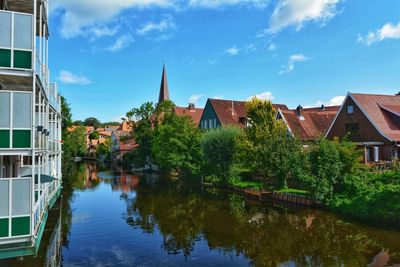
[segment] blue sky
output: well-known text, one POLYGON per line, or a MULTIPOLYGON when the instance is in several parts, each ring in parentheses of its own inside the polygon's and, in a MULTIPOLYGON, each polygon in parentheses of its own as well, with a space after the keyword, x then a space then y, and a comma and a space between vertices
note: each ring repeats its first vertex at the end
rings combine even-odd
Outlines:
POLYGON ((74 119, 83 119, 92 115, 103 121, 115 120, 144 101, 157 101, 163 60, 166 64, 171 98, 178 105, 187 105, 189 101, 203 107, 208 97, 243 100, 255 95, 294 107, 298 105, 309 106, 324 104, 338 104, 348 91, 355 92, 393 94, 400 91, 400 1, 394 0, 183 0, 51 0, 50 26, 51 30, 50 51, 50 60, 52 79, 58 82, 60 90, 71 104, 74 119))

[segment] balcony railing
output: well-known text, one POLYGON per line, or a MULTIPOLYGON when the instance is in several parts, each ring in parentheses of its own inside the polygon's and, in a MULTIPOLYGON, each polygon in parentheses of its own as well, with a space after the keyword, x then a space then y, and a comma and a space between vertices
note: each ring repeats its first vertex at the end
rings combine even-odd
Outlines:
MULTIPOLYGON (((34 18, 32 14, 2 10, 0 10, 0 69, 11 69, 21 71, 30 71, 34 70, 46 95, 49 96, 52 90, 49 78, 50 76, 50 72, 47 63, 47 39, 43 37, 35 37, 33 32, 34 18), (33 46, 35 38, 36 38, 36 51, 34 51, 33 46), (35 62, 33 62, 33 53, 35 53, 35 62)), ((54 94, 51 99, 53 107, 59 111, 57 103, 58 99, 57 94, 54 94)))

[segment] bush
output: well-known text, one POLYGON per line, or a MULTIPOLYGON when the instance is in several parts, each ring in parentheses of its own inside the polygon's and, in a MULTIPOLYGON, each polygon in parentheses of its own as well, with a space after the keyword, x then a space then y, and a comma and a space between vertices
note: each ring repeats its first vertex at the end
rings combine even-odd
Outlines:
POLYGON ((390 171, 382 174, 373 173, 364 171, 360 171, 352 175, 345 177, 343 185, 344 189, 342 193, 338 194, 334 197, 330 207, 337 210, 342 213, 357 217, 364 220, 369 219, 374 220, 378 222, 387 221, 399 222, 400 218, 400 175, 395 171, 390 171))
POLYGON ((209 175, 211 174, 221 179, 224 183, 228 183, 229 178, 237 177, 239 173, 237 173, 233 167, 236 153, 237 149, 237 145, 236 140, 241 134, 241 130, 237 128, 233 127, 228 127, 224 128, 220 128, 204 133, 201 140, 201 145, 204 162, 203 168, 205 173, 209 175))

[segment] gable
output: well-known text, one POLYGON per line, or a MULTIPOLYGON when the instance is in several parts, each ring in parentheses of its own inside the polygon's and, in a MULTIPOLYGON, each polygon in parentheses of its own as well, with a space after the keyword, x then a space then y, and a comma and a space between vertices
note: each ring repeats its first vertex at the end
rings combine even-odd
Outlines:
POLYGON ((198 127, 201 127, 201 122, 203 121, 207 121, 216 119, 217 123, 217 127, 220 127, 221 125, 221 123, 212 105, 211 104, 210 100, 207 100, 207 102, 203 111, 198 127))
POLYGON ((359 135, 349 137, 350 140, 354 142, 388 142, 389 140, 380 133, 358 105, 352 98, 349 94, 342 106, 342 107, 334 121, 327 135, 327 139, 332 139, 336 137, 342 138, 347 135, 346 126, 351 124, 358 125, 359 131, 359 135), (352 105, 354 111, 351 115, 347 113, 347 107, 352 105))

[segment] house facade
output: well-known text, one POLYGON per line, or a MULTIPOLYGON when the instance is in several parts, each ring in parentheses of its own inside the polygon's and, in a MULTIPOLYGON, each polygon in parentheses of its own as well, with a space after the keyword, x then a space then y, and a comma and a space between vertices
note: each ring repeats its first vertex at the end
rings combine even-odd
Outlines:
POLYGON ((26 1, 20 0, 4 1, 0 7, 0 161, 0 258, 6 258, 36 254, 49 212, 60 194, 61 186, 61 105, 56 84, 49 82, 48 57, 47 51, 49 35, 48 30, 48 1, 38 0, 26 1))
POLYGON ((346 98, 332 124, 326 135, 330 139, 337 137, 342 138, 346 137, 352 141, 356 142, 364 151, 364 162, 367 163, 384 161, 388 161, 399 156, 400 134, 400 95, 385 95, 363 94, 348 93, 346 98))
POLYGON ((287 110, 278 109, 277 115, 276 119, 281 121, 285 124, 289 133, 298 140, 306 144, 309 142, 315 141, 320 138, 325 136, 328 130, 340 108, 340 106, 329 106, 327 107, 323 105, 319 107, 311 108, 304 108, 300 105, 295 109, 285 109, 287 110))
MULTIPOLYGON (((199 123, 198 127, 202 129, 212 129, 220 127, 232 126, 236 126, 242 128, 246 127, 248 123, 246 107, 246 102, 244 101, 225 100, 219 99, 208 99, 205 106, 204 110, 199 123)), ((277 104, 273 104, 275 109, 287 110, 288 109, 286 105, 277 104)))

